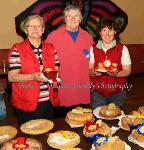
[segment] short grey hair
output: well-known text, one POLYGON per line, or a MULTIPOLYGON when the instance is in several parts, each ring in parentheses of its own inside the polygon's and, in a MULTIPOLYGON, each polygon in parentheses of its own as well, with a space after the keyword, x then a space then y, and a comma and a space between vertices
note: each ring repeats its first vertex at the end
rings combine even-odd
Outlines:
POLYGON ((82 22, 83 18, 81 11, 79 7, 74 5, 69 5, 64 9, 63 14, 64 20, 65 22, 65 19, 67 15, 67 14, 70 10, 74 10, 78 11, 80 15, 80 17, 82 22))
POLYGON ((21 22, 20 26, 22 31, 24 32, 30 21, 36 18, 38 18, 41 22, 42 25, 45 29, 45 23, 43 19, 43 17, 40 17, 42 16, 35 14, 37 15, 29 15, 26 19, 21 22))

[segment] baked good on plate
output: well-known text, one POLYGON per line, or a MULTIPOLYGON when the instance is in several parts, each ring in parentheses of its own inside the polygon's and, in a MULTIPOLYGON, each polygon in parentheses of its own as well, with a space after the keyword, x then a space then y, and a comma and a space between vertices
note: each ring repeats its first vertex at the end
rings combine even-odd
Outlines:
POLYGON ((144 143, 144 124, 139 125, 135 130, 134 128, 132 131, 132 136, 136 141, 144 143))
POLYGON ((13 140, 11 140, 3 144, 3 147, 2 145, 1 150, 42 150, 42 146, 40 142, 35 139, 31 138, 21 137, 18 138, 13 140))
POLYGON ((105 72, 109 72, 107 71, 111 72, 114 72, 119 70, 117 68, 118 64, 117 63, 113 63, 109 60, 107 59, 103 61, 98 63, 98 67, 96 71, 105 72))
POLYGON ((66 116, 66 119, 65 119, 68 124, 77 125, 83 125, 88 121, 92 121, 94 118, 93 114, 91 109, 87 108, 77 107, 74 109, 71 110, 73 111, 68 112, 66 116))
POLYGON ((0 143, 7 141, 13 138, 17 135, 18 132, 16 128, 12 126, 0 126, 0 143))
POLYGON ((105 137, 100 138, 96 141, 97 143, 96 148, 95 146, 95 150, 125 150, 125 144, 121 139, 120 140, 118 136, 114 136, 114 137, 103 138, 105 137))
POLYGON ((135 117, 136 116, 130 115, 125 115, 127 116, 123 116, 121 119, 121 123, 122 127, 128 130, 130 130, 129 124, 134 124, 132 125, 136 126, 140 124, 143 124, 144 123, 144 119, 135 117))
POLYGON ((50 133, 48 139, 47 138, 47 143, 52 147, 58 149, 68 148, 66 149, 71 148, 72 148, 76 146, 78 143, 79 145, 80 140, 80 136, 76 133, 72 131, 67 131, 62 130, 52 133, 50 133))
POLYGON ((137 118, 141 118, 144 119, 144 106, 141 107, 140 108, 139 106, 138 111, 131 111, 133 112, 129 113, 137 118))
POLYGON ((23 124, 22 124, 20 128, 23 133, 36 135, 38 134, 42 134, 47 132, 53 128, 54 124, 52 121, 45 119, 34 119, 36 120, 31 120, 23 124))
POLYGON ((43 72, 44 76, 48 79, 55 79, 56 78, 57 70, 47 67, 48 68, 44 68, 42 72, 43 72))
POLYGON ((83 134, 87 137, 97 134, 110 135, 111 135, 112 131, 110 127, 105 123, 101 120, 97 120, 95 123, 89 122, 86 123, 84 129, 83 130, 83 134))
POLYGON ((110 104, 102 106, 101 107, 99 111, 99 115, 106 118, 113 118, 117 117, 121 115, 121 111, 119 106, 117 106, 113 103, 110 103, 110 104))

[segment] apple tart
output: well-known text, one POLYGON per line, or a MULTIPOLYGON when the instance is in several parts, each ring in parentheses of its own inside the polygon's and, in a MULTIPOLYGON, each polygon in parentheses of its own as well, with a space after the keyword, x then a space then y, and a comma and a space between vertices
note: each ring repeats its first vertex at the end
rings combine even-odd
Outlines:
POLYGON ((31 138, 21 137, 16 138, 18 139, 11 140, 3 144, 3 147, 2 145, 1 150, 42 150, 42 146, 40 142, 35 139, 31 138))
POLYGON ((47 138, 47 143, 52 147, 58 149, 67 149, 65 148, 69 149, 75 147, 78 143, 79 145, 80 140, 80 136, 76 133, 72 131, 67 131, 62 130, 58 131, 54 133, 50 133, 48 139, 47 138))
POLYGON ((18 132, 16 128, 12 126, 0 126, 0 143, 7 141, 13 138, 17 135, 18 132))
POLYGON ((22 124, 20 128, 23 133, 36 135, 45 133, 52 129, 54 125, 55 124, 51 121, 46 119, 34 119, 36 120, 31 120, 23 124, 22 124))

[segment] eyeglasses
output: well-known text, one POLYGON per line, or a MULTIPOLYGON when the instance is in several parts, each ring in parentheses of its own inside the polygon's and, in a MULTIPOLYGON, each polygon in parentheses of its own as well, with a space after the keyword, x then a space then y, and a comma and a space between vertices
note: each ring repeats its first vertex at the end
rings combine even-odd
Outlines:
POLYGON ((40 29, 44 26, 40 25, 36 25, 38 26, 32 25, 28 25, 25 27, 32 29, 36 29, 34 28, 39 29, 40 29))

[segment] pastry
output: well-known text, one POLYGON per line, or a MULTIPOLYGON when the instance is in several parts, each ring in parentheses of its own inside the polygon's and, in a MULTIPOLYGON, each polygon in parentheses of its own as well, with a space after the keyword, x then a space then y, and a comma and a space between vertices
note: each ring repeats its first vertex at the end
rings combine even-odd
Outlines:
POLYGON ((138 111, 133 111, 129 114, 131 115, 135 116, 133 117, 144 119, 144 106, 140 107, 139 107, 138 111))
POLYGON ((110 103, 110 104, 102 106, 101 107, 99 111, 99 115, 106 118, 113 118, 117 117, 121 115, 121 111, 120 108, 113 103, 110 103))
POLYGON ((0 143, 7 141, 13 138, 17 135, 17 129, 15 127, 11 126, 0 126, 0 143))
POLYGON ((52 121, 45 119, 34 119, 36 120, 31 120, 23 124, 22 124, 20 128, 23 133, 36 135, 38 134, 42 134, 47 132, 53 128, 54 124, 52 121))
POLYGON ((105 72, 110 71, 108 72, 113 72, 118 71, 118 67, 117 69, 118 64, 117 63, 113 63, 109 60, 107 59, 103 61, 98 63, 98 67, 96 71, 105 72))
POLYGON ((128 130, 130 130, 129 125, 129 124, 133 124, 134 126, 138 126, 136 125, 144 123, 144 119, 135 117, 136 116, 130 115, 128 115, 121 118, 121 123, 122 127, 128 130))
POLYGON ((98 63, 98 67, 96 71, 101 72, 107 72, 106 68, 104 67, 103 63, 98 63))
POLYGON ((83 125, 88 121, 92 121, 94 118, 92 112, 92 110, 88 108, 77 107, 74 109, 71 110, 73 111, 68 112, 66 116, 66 119, 65 119, 68 124, 77 125, 83 125))
POLYGON ((55 79, 57 74, 57 70, 50 68, 44 68, 46 69, 42 69, 44 70, 42 71, 44 75, 47 79, 55 79))
POLYGON ((47 138, 47 143, 52 147, 58 149, 64 149, 64 148, 66 149, 75 147, 78 143, 79 145, 80 140, 80 136, 76 133, 71 131, 67 131, 62 130, 58 131, 54 133, 50 133, 48 139, 47 138))
POLYGON ((120 140, 118 136, 114 136, 116 137, 111 137, 105 138, 103 137, 98 139, 96 142, 97 143, 95 147, 95 150, 125 150, 125 144, 121 139, 120 140))
POLYGON ((3 147, 2 145, 1 150, 42 150, 42 146, 39 141, 36 140, 32 138, 20 137, 19 138, 12 140, 9 141, 3 144, 3 147))
POLYGON ((111 129, 106 123, 102 122, 102 120, 97 120, 95 123, 89 122, 86 123, 85 126, 83 130, 83 134, 87 137, 97 134, 110 135, 111 135, 112 130, 111 129))
POLYGON ((136 141, 144 143, 144 124, 139 125, 135 130, 134 128, 132 131, 132 136, 136 141))

